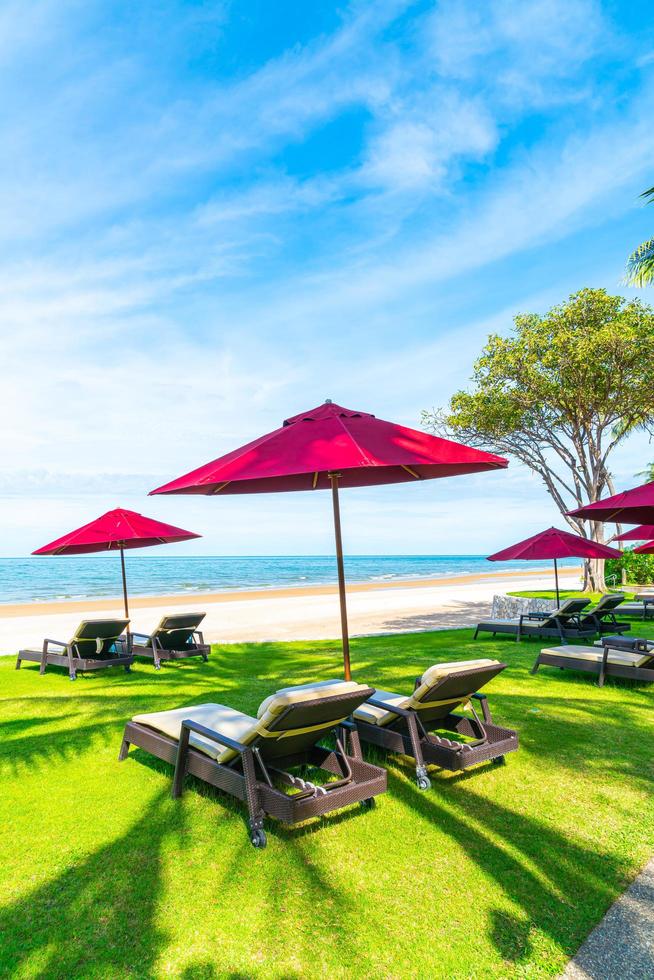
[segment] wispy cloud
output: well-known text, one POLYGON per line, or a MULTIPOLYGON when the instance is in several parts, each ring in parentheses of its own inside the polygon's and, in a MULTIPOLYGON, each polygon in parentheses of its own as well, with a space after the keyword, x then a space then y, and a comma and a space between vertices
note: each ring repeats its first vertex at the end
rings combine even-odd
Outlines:
MULTIPOLYGON (((138 498, 148 480, 159 482, 272 427, 285 416, 327 396, 348 399, 415 424, 420 407, 442 401, 464 378, 486 329, 507 326, 516 307, 556 301, 570 278, 570 263, 555 257, 574 233, 592 249, 594 228, 624 219, 651 166, 653 145, 647 44, 629 36, 592 0, 499 0, 494 4, 381 2, 347 5, 331 29, 239 66, 232 7, 225 3, 182 4, 169 0, 150 12, 71 2, 4 6, 0 14, 0 76, 6 84, 0 167, 0 323, 3 370, 0 413, 20 420, 0 431, 0 495, 16 509, 18 487, 61 510, 67 492, 100 502, 109 473, 116 494, 138 498), (541 288, 521 284, 518 266, 530 254, 542 255, 550 271, 541 288), (629 60, 630 98, 619 97, 607 66, 622 58, 629 60), (502 275, 503 294, 475 287, 480 277, 492 284, 494 269, 502 275)), ((622 269, 611 267, 609 286, 615 287, 622 269)), ((517 496, 537 492, 521 484, 517 496)))

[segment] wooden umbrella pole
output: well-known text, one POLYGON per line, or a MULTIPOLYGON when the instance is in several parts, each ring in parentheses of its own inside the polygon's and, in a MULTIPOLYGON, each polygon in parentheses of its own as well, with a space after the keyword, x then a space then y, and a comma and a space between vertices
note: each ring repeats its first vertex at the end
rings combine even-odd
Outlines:
POLYGON ((557 558, 553 558, 554 564, 556 593, 557 609, 560 605, 559 586, 558 571, 557 558))
POLYGON ((126 572, 124 554, 124 549, 122 544, 120 544, 120 551, 121 565, 122 579, 123 593, 125 617, 129 620, 128 600, 126 578, 126 572))
POLYGON ((347 615, 346 592, 343 554, 338 485, 339 473, 327 473, 331 483, 334 521, 339 593, 343 652, 344 676, 346 681, 351 681, 349 638, 347 615))

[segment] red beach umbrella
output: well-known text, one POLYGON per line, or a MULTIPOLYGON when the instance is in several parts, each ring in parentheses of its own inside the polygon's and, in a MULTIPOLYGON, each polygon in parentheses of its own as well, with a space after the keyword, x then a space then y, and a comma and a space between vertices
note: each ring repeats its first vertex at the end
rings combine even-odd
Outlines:
POLYGON ((517 560, 533 560, 552 559, 554 564, 557 604, 559 604, 559 588, 557 559, 571 557, 604 559, 621 557, 621 551, 559 529, 552 527, 490 556, 487 560, 494 561, 517 560))
POLYGON ((281 427, 157 489, 151 493, 221 495, 330 489, 332 494, 337 560, 345 677, 350 678, 349 645, 338 488, 367 486, 416 481, 504 468, 509 464, 503 458, 419 431, 378 419, 372 414, 347 409, 328 401, 316 408, 285 420, 281 427))
POLYGON ((649 541, 654 538, 654 525, 650 524, 643 524, 615 536, 612 540, 619 541, 630 541, 634 540, 643 541, 649 541))
POLYGON ((151 519, 132 511, 119 508, 104 514, 95 520, 57 539, 33 552, 34 555, 71 555, 113 550, 120 550, 125 617, 129 618, 124 550, 192 539, 201 536, 166 523, 151 519))
POLYGON ((570 512, 569 515, 600 522, 631 523, 654 524, 654 481, 627 491, 622 492, 570 512))

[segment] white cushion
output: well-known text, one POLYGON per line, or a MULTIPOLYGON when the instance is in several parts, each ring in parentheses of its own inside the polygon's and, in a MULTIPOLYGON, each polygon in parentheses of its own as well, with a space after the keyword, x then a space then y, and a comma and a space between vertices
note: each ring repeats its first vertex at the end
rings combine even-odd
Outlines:
MULTIPOLYGON (((560 647, 545 648, 540 652, 556 656, 595 662, 601 664, 603 657, 603 652, 596 647, 576 646, 558 646, 560 647)), ((618 665, 640 667, 653 657, 651 653, 641 653, 629 651, 610 650, 608 657, 608 663, 618 665)))

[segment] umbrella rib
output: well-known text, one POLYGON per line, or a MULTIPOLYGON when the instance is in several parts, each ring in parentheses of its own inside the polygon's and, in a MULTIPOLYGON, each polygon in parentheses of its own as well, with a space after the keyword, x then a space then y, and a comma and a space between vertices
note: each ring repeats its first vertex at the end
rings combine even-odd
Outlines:
POLYGON ((410 467, 408 465, 400 464, 402 469, 403 469, 407 472, 412 476, 419 480, 422 479, 420 475, 410 467))

